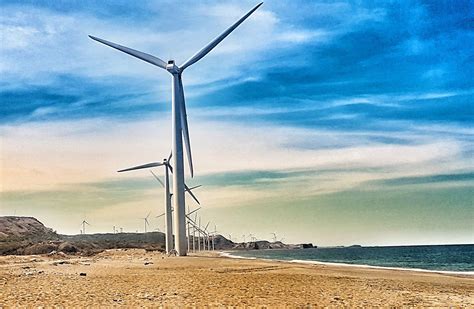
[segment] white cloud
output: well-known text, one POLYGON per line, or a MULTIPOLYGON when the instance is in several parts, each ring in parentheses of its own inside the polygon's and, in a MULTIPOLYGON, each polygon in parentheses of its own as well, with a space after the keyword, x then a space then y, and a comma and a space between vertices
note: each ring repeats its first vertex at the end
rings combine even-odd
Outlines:
MULTIPOLYGON (((8 77, 3 83, 28 82, 36 82, 41 78, 43 83, 51 77, 61 74, 76 74, 91 78, 99 78, 113 76, 123 76, 130 79, 158 83, 164 90, 168 85, 168 75, 154 67, 92 41, 86 35, 91 34, 140 50, 157 55, 165 60, 172 58, 181 63, 219 34, 244 13, 243 5, 203 5, 197 4, 194 11, 197 15, 194 19, 184 18, 179 29, 170 27, 164 19, 156 18, 157 22, 144 27, 142 23, 133 23, 129 21, 101 19, 93 15, 88 15, 83 12, 63 14, 43 9, 26 6, 12 6, 4 7, 0 24, 3 28, 0 62, 1 73, 8 77)), ((209 83, 220 79, 240 77, 241 66, 246 67, 251 63, 265 56, 265 51, 285 47, 277 44, 282 41, 297 43, 321 37, 320 33, 315 33, 302 29, 289 29, 293 27, 280 22, 273 12, 261 8, 217 47, 197 66, 186 73, 186 81, 188 85, 209 83)))
MULTIPOLYGON (((386 132, 387 136, 411 139, 416 143, 404 145, 378 143, 371 141, 370 135, 385 133, 362 132, 358 133, 301 129, 274 126, 231 124, 219 122, 207 122, 197 119, 190 118, 191 139, 196 175, 204 175, 210 173, 249 170, 330 169, 345 170, 368 168, 380 168, 392 171, 390 176, 417 173, 447 172, 469 167, 469 162, 462 159, 462 152, 470 145, 449 136, 432 137, 430 132, 416 130, 394 133, 386 132), (322 149, 317 145, 329 145, 322 149)), ((170 138, 169 118, 120 123, 103 119, 51 122, 47 123, 37 122, 1 126, 2 147, 1 154, 3 177, 10 180, 4 184, 4 190, 37 189, 50 189, 70 183, 94 182, 117 177, 116 170, 133 165, 159 160, 170 151, 170 138)), ((331 187, 342 189, 341 181, 354 184, 363 182, 367 176, 355 175, 349 177, 336 177, 331 187)), ((374 173, 374 179, 381 176, 374 173)))

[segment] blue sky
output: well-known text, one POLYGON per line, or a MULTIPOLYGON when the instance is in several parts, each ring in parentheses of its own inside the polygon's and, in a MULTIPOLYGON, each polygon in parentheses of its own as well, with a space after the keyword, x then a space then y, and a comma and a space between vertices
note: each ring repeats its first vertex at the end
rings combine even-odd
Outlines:
MULTIPOLYGON (((253 233, 264 239, 276 230, 289 241, 309 241, 324 245, 352 244, 473 243, 473 149, 474 45, 474 5, 469 1, 334 2, 314 1, 268 1, 224 42, 183 75, 187 101, 196 175, 189 183, 202 183, 203 220, 213 220, 224 233, 253 233)), ((129 218, 138 210, 160 212, 162 195, 146 172, 118 176, 114 170, 163 158, 170 147, 170 77, 160 70, 88 39, 90 34, 181 63, 250 9, 255 2, 199 2, 147 1, 137 4, 125 1, 24 1, 20 2, 1 1, 0 121, 2 172, 1 214, 33 215, 63 233, 77 233, 84 214, 93 221, 97 232, 110 230, 112 225, 135 231, 141 222, 129 218)))

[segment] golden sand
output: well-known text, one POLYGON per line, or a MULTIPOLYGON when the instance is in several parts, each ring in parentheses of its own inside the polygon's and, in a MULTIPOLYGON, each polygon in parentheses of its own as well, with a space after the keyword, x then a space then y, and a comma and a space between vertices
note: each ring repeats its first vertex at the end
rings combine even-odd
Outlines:
POLYGON ((72 307, 97 306, 163 306, 167 307, 214 306, 262 307, 341 306, 423 306, 438 307, 443 306, 474 307, 474 278, 469 276, 349 267, 301 264, 252 260, 241 260, 212 256, 167 257, 157 252, 146 252, 142 250, 111 250, 92 257, 34 256, 12 256, 0 257, 0 307, 23 306, 42 306, 46 305, 72 307))

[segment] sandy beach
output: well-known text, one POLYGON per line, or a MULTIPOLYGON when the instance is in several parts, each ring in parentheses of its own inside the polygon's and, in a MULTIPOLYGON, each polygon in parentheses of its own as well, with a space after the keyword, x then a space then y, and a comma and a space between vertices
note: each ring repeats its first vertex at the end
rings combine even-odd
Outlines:
POLYGON ((91 257, 63 256, 0 256, 0 307, 53 305, 58 306, 110 306, 114 305, 137 306, 249 306, 253 307, 278 306, 424 306, 438 307, 443 306, 474 307, 474 278, 470 276, 347 267, 301 264, 225 258, 213 254, 183 257, 167 257, 158 252, 148 252, 136 250, 110 250, 91 257))

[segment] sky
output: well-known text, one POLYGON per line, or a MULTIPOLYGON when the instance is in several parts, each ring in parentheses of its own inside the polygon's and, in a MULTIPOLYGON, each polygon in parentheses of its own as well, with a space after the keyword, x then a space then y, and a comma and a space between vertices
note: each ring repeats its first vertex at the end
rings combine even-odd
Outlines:
MULTIPOLYGON (((462 1, 268 1, 214 50, 183 73, 195 176, 186 175, 188 185, 204 185, 194 192, 201 201, 201 222, 211 222, 221 234, 238 242, 251 233, 259 239, 270 239, 273 231, 286 242, 308 242, 322 246, 474 243, 474 78, 474 2, 462 1)), ((151 229, 163 229, 163 218, 153 218, 164 211, 163 191, 147 170, 116 174, 119 169, 167 158, 171 147, 171 78, 165 71, 88 39, 90 34, 181 64, 257 4, 250 1, 20 1, 0 0, 0 90, 0 215, 33 216, 63 234, 78 234, 84 217, 91 225, 87 232, 112 232, 113 226, 130 232, 143 231, 143 218, 151 211, 151 229)), ((188 198, 190 210, 198 207, 188 198)))

